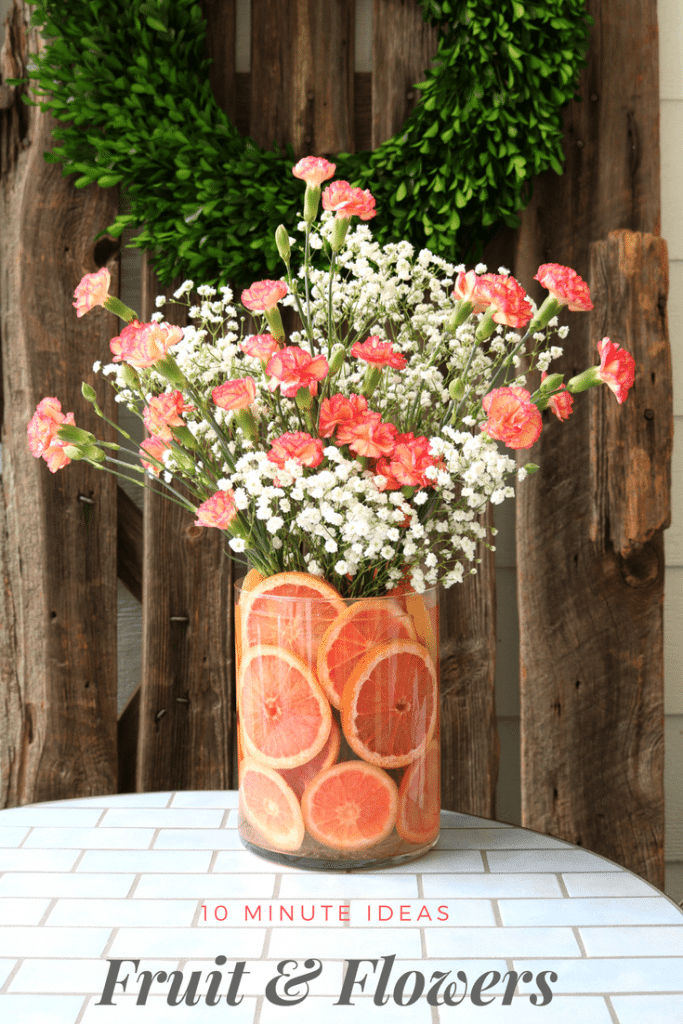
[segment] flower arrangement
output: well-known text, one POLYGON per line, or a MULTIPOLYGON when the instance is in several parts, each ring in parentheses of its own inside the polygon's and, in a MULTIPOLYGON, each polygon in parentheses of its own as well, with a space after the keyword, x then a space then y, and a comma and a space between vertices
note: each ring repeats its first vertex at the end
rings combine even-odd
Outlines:
MULTIPOLYGON (((29 449, 54 472, 78 458, 146 486, 146 477, 157 478, 168 497, 192 511, 197 525, 224 531, 233 552, 243 552, 264 576, 298 570, 326 579, 344 597, 382 595, 407 578, 415 591, 461 581, 487 531, 478 518, 487 505, 513 495, 510 477, 521 479, 538 466, 518 467, 506 449, 531 449, 542 429, 541 410, 548 408, 562 421, 572 413, 573 395, 604 382, 623 403, 634 379, 634 359, 607 337, 597 344, 601 362, 565 383, 548 369, 568 331, 556 321, 559 310, 590 311, 589 288, 573 270, 552 263, 540 267, 536 278, 549 293, 539 309, 503 267, 494 275, 482 265, 468 271, 406 241, 379 246, 366 223, 376 215, 371 192, 331 179, 336 165, 308 156, 292 169, 305 184, 303 217, 295 239, 280 225, 275 240, 286 271, 280 280, 258 281, 241 293, 241 310, 228 287, 198 286, 200 305, 189 305, 194 283, 186 280, 173 297, 189 306, 190 326, 183 329, 165 324, 159 311, 146 324, 109 292, 109 271, 86 275, 74 291, 78 317, 100 304, 128 322, 110 344, 113 362, 102 369, 124 403, 144 420, 149 436, 138 448, 121 428, 122 443, 105 442, 75 425, 72 412, 65 415, 57 398, 43 398, 28 427, 29 449), (280 307, 294 307, 301 325, 286 338, 280 307), (543 374, 539 388, 531 394, 521 371, 523 363, 543 374), (134 453, 140 464, 132 466, 116 457, 122 446, 134 453), (245 311, 256 319, 258 333, 245 333, 245 311), (173 479, 183 482, 190 499, 172 487, 173 479), (292 258, 297 249, 303 259, 297 271, 292 258)), ((81 392, 104 420, 94 388, 84 383, 81 392)))

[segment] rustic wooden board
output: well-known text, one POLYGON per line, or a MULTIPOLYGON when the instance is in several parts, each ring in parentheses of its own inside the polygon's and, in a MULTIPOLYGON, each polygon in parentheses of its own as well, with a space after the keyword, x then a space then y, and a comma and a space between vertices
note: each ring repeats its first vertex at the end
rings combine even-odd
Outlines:
MULTIPOLYGON (((550 422, 529 457, 541 464, 541 471, 518 488, 518 583, 520 622, 523 823, 595 849, 663 886, 663 809, 661 786, 663 756, 661 630, 663 512, 661 498, 654 502, 652 519, 641 503, 628 514, 636 491, 653 494, 644 466, 629 466, 622 442, 640 430, 641 401, 651 360, 659 382, 654 406, 666 421, 670 386, 659 364, 663 358, 644 347, 635 390, 622 408, 615 410, 607 393, 578 396, 574 415, 565 423, 550 422), (647 521, 654 531, 646 544, 638 540, 647 521), (642 579, 644 586, 630 587, 624 575, 642 579), (644 546, 626 555, 630 543, 644 546), (598 479, 606 494, 594 492, 598 479)), ((599 292, 594 315, 570 314, 571 333, 562 359, 552 367, 570 375, 597 361, 596 341, 606 333, 618 341, 649 333, 649 345, 666 346, 665 317, 649 308, 629 311, 609 293, 599 283, 603 256, 591 263, 590 246, 616 229, 660 233, 660 192, 658 63, 656 0, 588 0, 587 11, 595 17, 588 65, 579 83, 582 102, 569 103, 564 116, 565 171, 561 178, 551 172, 534 181, 534 194, 519 233, 516 271, 526 285, 543 261, 572 265, 599 292)), ((633 246, 635 269, 627 284, 642 301, 666 309, 665 254, 648 238, 633 246)), ((618 264, 610 267, 620 290, 628 288, 618 264)), ((666 444, 659 452, 663 468, 668 460, 666 444)))
POLYGON ((437 48, 437 28, 423 21, 421 8, 412 0, 374 0, 373 11, 372 137, 372 149, 376 148, 384 141, 398 132, 409 114, 420 99, 420 92, 414 88, 415 83, 423 81, 437 48))
POLYGON ((540 456, 541 470, 519 488, 517 541, 521 647, 522 782, 524 824, 597 851, 662 886, 664 882, 663 703, 663 609, 664 565, 662 532, 669 522, 670 462, 672 444, 671 371, 666 319, 667 245, 660 237, 616 231, 604 242, 593 244, 590 277, 596 310, 590 317, 590 330, 572 338, 572 358, 586 366, 595 360, 595 339, 606 334, 633 353, 637 366, 635 385, 622 407, 606 387, 578 396, 570 420, 546 424, 540 456))
MULTIPOLYGON (((2 281, 3 453, 0 553, 3 588, 3 614, 0 624, 0 806, 114 792, 116 788, 116 485, 114 476, 74 463, 52 476, 43 460, 35 460, 27 448, 26 426, 42 396, 59 396, 64 411, 73 411, 78 425, 111 439, 80 393, 82 379, 94 384, 93 361, 110 361, 109 340, 117 331, 117 318, 99 309, 78 320, 71 306, 73 291, 82 275, 106 264, 112 273, 112 289, 118 286, 118 243, 106 238, 93 247, 93 236, 116 216, 118 199, 115 190, 75 189, 57 164, 46 164, 42 154, 52 146, 53 119, 34 108, 26 108, 15 93, 12 104, 0 113, 2 166, 0 170, 0 272, 2 281)), ((19 77, 39 43, 36 32, 27 32, 29 5, 15 2, 7 52, 19 77)), ((116 417, 113 391, 96 382, 101 406, 110 418, 116 417)))
POLYGON ((353 0, 252 0, 251 117, 250 134, 259 145, 270 150, 275 143, 282 148, 291 143, 296 158, 309 154, 324 155, 353 150, 354 24, 355 5, 353 0))
POLYGON ((141 510, 122 488, 118 485, 117 490, 117 574, 119 579, 138 601, 142 602, 143 526, 143 516, 141 510))

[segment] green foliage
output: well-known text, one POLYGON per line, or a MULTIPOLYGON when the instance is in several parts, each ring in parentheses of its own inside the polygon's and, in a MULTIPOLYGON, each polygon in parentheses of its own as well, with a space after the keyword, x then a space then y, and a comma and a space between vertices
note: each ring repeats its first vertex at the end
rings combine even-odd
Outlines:
MULTIPOLYGON (((214 100, 209 86, 203 15, 195 0, 129 0, 123 5, 104 4, 103 0, 38 0, 33 18, 49 43, 28 74, 39 105, 64 123, 53 134, 58 143, 45 159, 63 164, 63 175, 77 174, 76 187, 119 185, 128 207, 105 232, 118 237, 125 228, 144 226, 133 243, 150 251, 162 283, 180 274, 205 283, 248 282, 272 274, 280 263, 273 233, 280 222, 291 230, 299 220, 303 196, 302 184, 291 175, 293 152, 265 151, 240 135, 214 100)), ((530 178, 550 168, 561 174, 563 157, 560 108, 573 98, 580 69, 585 66, 590 21, 582 0, 419 0, 424 19, 440 26, 439 49, 421 84, 422 99, 398 134, 371 153, 338 154, 336 177, 373 191, 379 211, 371 226, 380 243, 403 238, 453 260, 478 258, 483 244, 502 223, 514 227, 529 195, 530 178)))

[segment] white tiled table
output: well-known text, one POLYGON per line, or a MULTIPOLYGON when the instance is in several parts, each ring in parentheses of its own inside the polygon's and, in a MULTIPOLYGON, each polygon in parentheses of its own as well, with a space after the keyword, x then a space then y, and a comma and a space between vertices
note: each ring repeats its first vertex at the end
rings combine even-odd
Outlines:
MULTIPOLYGON (((683 1024, 683 913, 666 896, 633 874, 594 854, 532 831, 444 811, 439 847, 414 863, 374 872, 320 873, 276 866, 242 849, 236 832, 236 793, 181 792, 114 796, 27 806, 0 812, 0 1021, 4 1024, 164 1024, 172 1022, 249 1024, 380 1021, 384 1024, 500 1024, 576 1024, 683 1024), (467 996, 456 1006, 430 1006, 423 997, 411 1006, 396 1001, 396 981, 409 970, 424 975, 427 994, 435 971, 451 972, 442 985, 457 981, 456 1000, 465 992, 458 971, 467 975, 467 996), (313 957, 323 964, 305 999, 295 1007, 277 1005, 265 996, 282 960, 297 961, 296 975, 309 973, 303 962, 313 957), (145 1005, 136 1005, 144 971, 182 971, 182 996, 193 971, 201 972, 196 1004, 168 1005, 169 981, 153 980, 145 1005), (358 965, 358 977, 367 976, 364 993, 355 985, 350 1005, 340 1004, 345 960, 377 960, 358 965), (128 976, 126 992, 117 984, 110 1004, 99 1005, 111 960, 140 960, 121 964, 119 979, 128 976), (546 976, 553 999, 540 1007, 529 1002, 541 971, 555 971, 557 982, 546 976), (534 981, 520 982, 510 1004, 502 1004, 510 972, 531 971, 534 981), (373 1002, 380 973, 394 954, 385 1006, 373 1002), (234 1007, 225 1003, 232 972, 237 961, 246 961, 234 1007), (501 978, 482 992, 482 1006, 472 1002, 472 984, 489 970, 501 978), (220 972, 217 1006, 206 1003, 210 971, 220 972)), ((398 998, 407 1002, 418 975, 411 974, 398 998)))

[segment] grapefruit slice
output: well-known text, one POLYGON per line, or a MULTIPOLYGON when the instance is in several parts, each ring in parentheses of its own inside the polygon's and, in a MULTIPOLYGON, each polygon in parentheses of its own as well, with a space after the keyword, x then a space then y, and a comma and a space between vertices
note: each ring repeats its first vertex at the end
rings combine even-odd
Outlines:
POLYGON ((299 802, 295 794, 278 773, 265 765, 247 759, 240 765, 239 806, 243 817, 271 844, 280 850, 293 851, 298 850, 304 838, 305 830, 299 802))
POLYGON ((416 638, 426 647, 435 664, 438 660, 439 638, 439 618, 438 603, 429 606, 421 594, 411 592, 404 597, 408 614, 411 618, 416 634, 416 638))
POLYGON ((266 578, 256 569, 252 568, 238 585, 240 596, 240 601, 235 604, 234 611, 234 631, 236 662, 236 673, 239 673, 240 667, 242 649, 241 634, 241 595, 251 591, 257 584, 266 578))
POLYGON ((341 730, 333 718, 330 733, 321 751, 311 760, 296 768, 281 771, 280 774, 300 799, 308 783, 322 771, 332 766, 338 758, 341 742, 341 730))
POLYGON ((304 662, 288 651, 273 646, 257 646, 246 652, 243 658, 238 683, 240 725, 245 753, 274 769, 291 769, 307 763, 320 752, 329 736, 332 718, 329 704, 314 675, 304 662))
POLYGON ((399 798, 396 825, 397 832, 406 842, 422 844, 433 840, 439 832, 440 812, 440 745, 435 739, 430 745, 425 755, 419 758, 406 768, 399 789, 399 798))
POLYGON ((335 765, 317 775, 307 786, 302 797, 301 808, 306 829, 314 839, 333 849, 343 851, 359 851, 375 845, 387 837, 394 827, 398 804, 398 789, 390 776, 379 768, 360 761, 347 761, 335 765))
POLYGON ((268 577, 256 584, 252 590, 242 594, 241 611, 242 649, 246 651, 253 646, 276 646, 293 653, 311 666, 315 666, 319 641, 331 622, 346 609, 344 601, 334 587, 319 578, 307 573, 287 572, 268 577))
POLYGON ((367 655, 372 648, 383 642, 395 639, 415 639, 415 631, 409 617, 396 601, 382 598, 361 600, 347 607, 331 624, 322 637, 318 651, 317 665, 318 679, 332 704, 339 709, 345 684, 360 660, 367 655))
POLYGON ((413 640, 396 640, 379 645, 361 660, 345 685, 341 705, 342 727, 349 746, 363 760, 383 768, 402 767, 416 760, 426 749, 435 731, 438 705, 437 674, 431 657, 425 647, 413 640))

